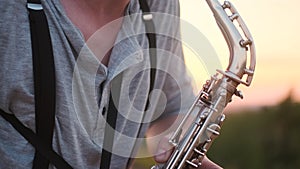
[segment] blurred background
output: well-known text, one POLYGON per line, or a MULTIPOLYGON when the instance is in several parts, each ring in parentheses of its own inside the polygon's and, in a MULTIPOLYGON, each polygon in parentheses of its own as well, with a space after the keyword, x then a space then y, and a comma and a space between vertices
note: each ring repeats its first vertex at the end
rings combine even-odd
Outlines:
MULTIPOLYGON (((298 16, 300 16, 299 8, 300 4, 300 0, 291 0, 287 1, 277 0, 267 0, 263 1, 255 0, 248 1, 244 0, 231 0, 246 23, 254 39, 256 45, 257 59, 256 69, 253 84, 248 88, 242 88, 246 99, 241 101, 237 100, 230 107, 256 107, 270 105, 275 105, 288 96, 288 94, 292 94, 293 100, 300 101, 300 45, 299 41, 300 37, 300 24, 298 16)), ((223 37, 216 24, 212 14, 205 1, 195 0, 181 0, 181 18, 196 27, 199 31, 203 33, 210 42, 216 51, 224 69, 228 64, 228 49, 223 37)), ((203 74, 199 75, 202 71, 197 71, 198 65, 194 67, 190 66, 194 73, 198 74, 193 76, 197 82, 197 86, 203 86, 198 84, 202 84, 203 77, 208 78, 203 74)), ((188 59, 191 55, 186 55, 188 59)))
MULTIPOLYGON (((246 97, 242 100, 236 96, 226 109, 227 118, 223 126, 221 134, 215 142, 209 152, 208 156, 214 161, 227 169, 295 169, 300 168, 300 82, 300 47, 299 43, 300 37, 300 24, 298 16, 300 16, 299 8, 300 4, 300 0, 291 0, 287 1, 277 0, 267 0, 263 1, 259 0, 231 0, 248 26, 256 44, 257 61, 254 79, 251 87, 240 87, 246 97)), ((209 41, 216 52, 221 64, 221 68, 224 69, 228 66, 228 49, 224 39, 216 24, 212 14, 208 6, 205 1, 195 0, 180 0, 181 6, 181 18, 198 29, 209 41)), ((191 51, 185 45, 186 62, 195 81, 196 91, 201 89, 202 85, 211 74, 209 71, 203 71, 207 65, 203 65, 199 62, 195 61, 195 57, 191 51)), ((153 162, 152 159, 141 159, 137 163, 135 168, 149 168, 153 162)))

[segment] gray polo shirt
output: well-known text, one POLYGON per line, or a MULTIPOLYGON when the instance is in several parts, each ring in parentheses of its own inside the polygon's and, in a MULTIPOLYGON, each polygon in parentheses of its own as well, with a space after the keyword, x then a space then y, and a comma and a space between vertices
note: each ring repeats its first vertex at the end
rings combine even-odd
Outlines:
MULTIPOLYGON (((135 155, 135 143, 140 142, 136 138, 142 138, 152 121, 158 118, 168 117, 167 115, 179 113, 193 98, 192 90, 189 84, 189 79, 186 74, 180 40, 179 22, 174 16, 179 16, 179 6, 177 0, 152 0, 148 2, 152 12, 159 12, 153 16, 158 34, 157 39, 158 54, 157 67, 158 71, 155 81, 155 89, 151 98, 151 106, 149 111, 144 112, 148 96, 150 78, 149 77, 150 58, 148 48, 149 44, 145 32, 145 26, 141 18, 141 11, 137 0, 131 0, 126 12, 126 16, 123 20, 122 26, 112 50, 108 66, 101 64, 93 50, 97 48, 97 41, 91 40, 85 41, 81 33, 70 21, 58 0, 43 1, 43 5, 48 21, 53 47, 56 72, 56 102, 55 123, 53 141, 53 149, 65 159, 73 168, 99 168, 106 117, 110 115, 107 109, 110 92, 114 91, 112 83, 119 83, 121 87, 120 102, 118 108, 119 112, 117 122, 111 168, 125 168, 129 158, 135 155), (122 81, 114 80, 122 74, 122 81)), ((32 65, 32 54, 28 16, 28 12, 26 8, 26 0, 10 1, 0 0, 0 64, 0 108, 6 112, 14 114, 24 125, 35 131, 33 76, 32 65)), ((31 168, 35 150, 10 124, 0 117, 0 168, 31 168)), ((101 35, 101 29, 94 37, 101 35)), ((104 50, 99 53, 104 54, 108 51, 104 50)))

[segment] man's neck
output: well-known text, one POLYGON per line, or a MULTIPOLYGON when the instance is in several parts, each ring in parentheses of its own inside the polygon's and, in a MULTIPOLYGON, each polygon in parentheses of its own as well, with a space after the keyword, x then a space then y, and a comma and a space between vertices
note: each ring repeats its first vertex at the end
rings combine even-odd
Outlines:
POLYGON ((85 36, 87 40, 95 31, 103 26, 108 23, 123 16, 125 11, 126 7, 130 0, 61 0, 61 2, 65 10, 67 15, 74 24, 82 31, 85 36))
MULTIPOLYGON (((60 0, 65 10, 67 15, 73 23, 75 25, 79 28, 87 42, 89 38, 90 39, 93 34, 105 25, 117 19, 118 19, 110 28, 107 33, 100 37, 94 36, 98 42, 96 43, 102 45, 104 49, 113 45, 117 35, 121 27, 122 21, 121 17, 124 16, 124 12, 130 0, 60 0)), ((99 58, 103 64, 108 65, 108 58, 109 54, 103 58, 99 58)))
POLYGON ((75 5, 79 6, 84 9, 99 15, 104 14, 119 15, 119 16, 123 14, 124 10, 129 2, 131 0, 60 0, 63 2, 69 1, 73 3, 74 7, 75 5))

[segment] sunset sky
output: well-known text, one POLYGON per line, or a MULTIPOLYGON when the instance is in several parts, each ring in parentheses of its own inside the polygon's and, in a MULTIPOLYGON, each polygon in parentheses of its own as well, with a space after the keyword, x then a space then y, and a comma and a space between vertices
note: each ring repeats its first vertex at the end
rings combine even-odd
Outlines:
MULTIPOLYGON (((253 84, 249 87, 240 87, 245 96, 244 100, 236 98, 231 106, 236 107, 246 106, 257 107, 267 105, 273 105, 279 102, 291 92, 293 97, 300 102, 300 44, 300 25, 299 18, 300 14, 299 10, 300 0, 291 0, 287 1, 279 0, 231 0, 239 12, 246 23, 252 34, 256 47, 257 62, 253 84)), ((227 46, 218 28, 205 0, 181 0, 181 15, 182 19, 196 27, 210 42, 216 51, 219 58, 224 68, 226 68, 228 59, 228 53, 227 46)), ((192 60, 187 59, 190 68, 194 75, 198 87, 201 87, 204 79, 208 78, 208 73, 203 75, 202 71, 201 64, 196 63, 192 60)), ((186 53, 191 53, 187 51, 186 53)))

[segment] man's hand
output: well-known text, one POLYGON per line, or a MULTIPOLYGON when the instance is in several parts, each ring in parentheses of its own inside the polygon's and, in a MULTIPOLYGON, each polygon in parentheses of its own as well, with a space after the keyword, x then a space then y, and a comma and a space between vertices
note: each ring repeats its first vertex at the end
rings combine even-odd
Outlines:
MULTIPOLYGON (((163 138, 162 138, 158 146, 157 153, 155 153, 154 159, 157 163, 163 163, 167 162, 168 158, 170 157, 173 150, 173 149, 169 143, 168 144, 168 139, 169 138, 165 137, 163 138)), ((203 160, 202 161, 202 165, 197 169, 221 169, 223 168, 214 163, 205 156, 203 160)))
MULTIPOLYGON (((172 145, 168 142, 169 138, 168 136, 163 136, 161 137, 157 137, 156 141, 150 142, 148 142, 148 151, 149 149, 152 154, 154 154, 154 160, 158 163, 165 163, 170 157, 172 153, 173 149, 172 145)), ((160 120, 155 123, 155 125, 152 125, 148 131, 147 134, 148 137, 152 137, 157 136, 157 135, 162 133, 172 125, 177 117, 178 116, 173 116, 175 117, 170 117, 166 119, 160 120)), ((202 165, 198 168, 201 169, 221 169, 223 168, 214 163, 206 157, 205 156, 203 160, 202 161, 202 165)), ((172 132, 175 129, 171 129, 172 132)))

